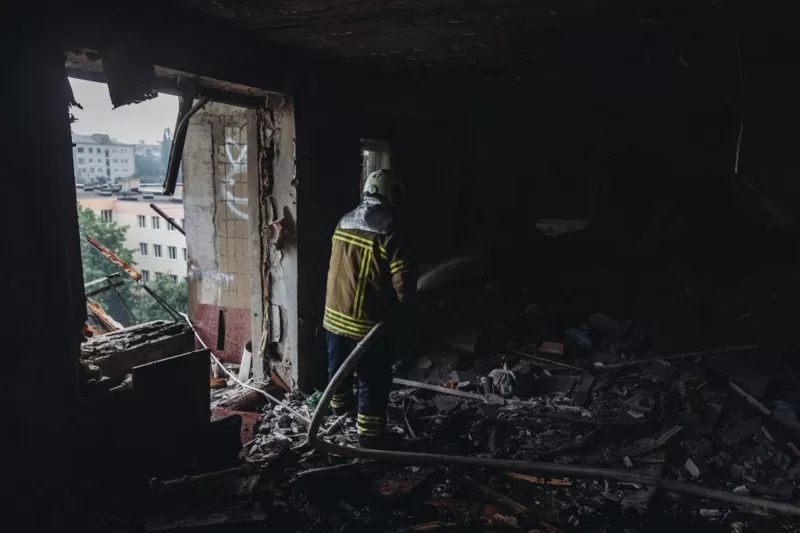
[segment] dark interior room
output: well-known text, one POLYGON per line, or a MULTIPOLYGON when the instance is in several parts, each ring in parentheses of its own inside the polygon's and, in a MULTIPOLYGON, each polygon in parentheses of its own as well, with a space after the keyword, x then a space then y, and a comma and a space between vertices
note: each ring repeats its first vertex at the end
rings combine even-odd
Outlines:
POLYGON ((14 198, 3 211, 11 237, 4 269, 12 346, 6 351, 4 477, 9 486, 8 531, 252 531, 333 532, 494 531, 581 532, 628 531, 767 532, 800 530, 800 242, 796 218, 800 216, 799 31, 788 2, 654 0, 549 2, 429 0, 99 2, 80 0, 51 4, 7 1, 1 9, 6 64, 3 166, 14 198), (80 83, 99 88, 109 108, 146 116, 144 104, 168 96, 178 111, 156 117, 170 130, 152 158, 123 119, 122 135, 92 127, 80 83), (114 169, 116 150, 130 150, 130 168, 114 169), (150 273, 163 254, 175 270, 150 273), (144 230, 162 235, 148 246, 144 230))

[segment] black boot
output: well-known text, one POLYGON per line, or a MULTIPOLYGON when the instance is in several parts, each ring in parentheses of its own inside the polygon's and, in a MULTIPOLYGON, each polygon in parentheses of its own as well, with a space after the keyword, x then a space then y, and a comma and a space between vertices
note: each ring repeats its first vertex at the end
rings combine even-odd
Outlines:
POLYGON ((356 410, 355 402, 349 402, 344 405, 339 407, 335 407, 331 406, 332 412, 335 416, 341 416, 349 414, 355 414, 356 410))

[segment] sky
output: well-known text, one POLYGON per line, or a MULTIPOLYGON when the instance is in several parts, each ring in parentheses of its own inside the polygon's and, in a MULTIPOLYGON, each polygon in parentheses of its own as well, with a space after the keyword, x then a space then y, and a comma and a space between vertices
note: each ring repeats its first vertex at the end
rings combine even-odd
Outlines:
POLYGON ((69 80, 76 100, 84 109, 71 108, 72 113, 78 120, 71 125, 75 133, 89 135, 96 133, 105 133, 123 143, 133 144, 143 140, 149 144, 159 143, 165 128, 174 129, 178 110, 178 96, 161 94, 155 98, 141 103, 127 105, 113 110, 106 84, 71 78, 69 80))

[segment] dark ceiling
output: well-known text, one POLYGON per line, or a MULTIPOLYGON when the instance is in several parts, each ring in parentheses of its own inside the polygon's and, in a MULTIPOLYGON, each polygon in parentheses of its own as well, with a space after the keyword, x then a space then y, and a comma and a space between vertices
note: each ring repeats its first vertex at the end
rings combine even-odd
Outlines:
MULTIPOLYGON (((319 0, 179 0, 184 9, 249 32, 265 41, 293 48, 309 50, 332 57, 375 64, 388 69, 478 70, 536 70, 551 72, 576 67, 585 70, 612 70, 636 66, 667 65, 671 68, 687 68, 694 62, 697 34, 708 30, 708 19, 720 19, 719 11, 710 2, 688 2, 684 0, 410 0, 345 0, 338 2, 319 0)), ((709 40, 701 36, 705 47, 709 40)))

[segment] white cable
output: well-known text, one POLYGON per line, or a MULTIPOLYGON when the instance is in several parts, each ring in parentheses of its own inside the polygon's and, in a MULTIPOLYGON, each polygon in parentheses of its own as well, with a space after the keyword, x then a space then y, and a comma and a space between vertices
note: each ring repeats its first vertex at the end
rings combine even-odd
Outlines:
POLYGON ((241 381, 223 365, 221 361, 213 354, 207 344, 203 341, 194 325, 186 314, 179 312, 186 322, 193 330, 195 336, 202 346, 209 351, 210 356, 215 364, 220 368, 236 383, 242 387, 258 393, 274 403, 286 409, 307 425, 310 425, 311 420, 292 408, 284 404, 279 400, 265 391, 253 386, 247 384, 241 381))

